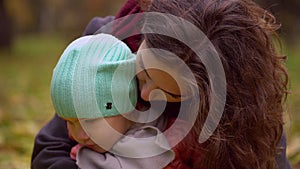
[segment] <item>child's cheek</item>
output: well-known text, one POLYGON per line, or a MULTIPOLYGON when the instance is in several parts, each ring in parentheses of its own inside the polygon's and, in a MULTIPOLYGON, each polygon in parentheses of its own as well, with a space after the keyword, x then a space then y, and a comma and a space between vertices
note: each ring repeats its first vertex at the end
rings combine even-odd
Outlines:
MULTIPOLYGON (((87 124, 85 127, 86 130, 93 142, 102 148, 107 151, 108 150, 123 136, 123 133, 118 132, 117 130, 113 128, 115 126, 110 126, 110 124, 106 121, 102 119, 100 119, 96 122, 92 124, 87 124)), ((116 120, 116 123, 120 123, 120 121, 116 120)))

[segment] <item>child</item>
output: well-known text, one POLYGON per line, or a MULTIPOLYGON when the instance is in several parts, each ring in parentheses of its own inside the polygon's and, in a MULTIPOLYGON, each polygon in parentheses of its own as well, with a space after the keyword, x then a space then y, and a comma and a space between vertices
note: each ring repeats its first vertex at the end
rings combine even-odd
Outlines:
POLYGON ((70 137, 78 142, 78 146, 73 147, 72 152, 75 152, 77 164, 80 168, 86 169, 90 168, 135 169, 139 169, 143 168, 152 169, 163 168, 174 159, 174 154, 166 140, 159 132, 167 125, 162 117, 148 124, 137 123, 129 119, 139 114, 134 112, 137 101, 137 85, 135 79, 135 63, 136 57, 124 43, 111 35, 105 34, 99 34, 97 35, 85 36, 74 41, 66 48, 54 70, 51 83, 51 95, 53 104, 57 114, 67 121, 67 125, 70 137), (147 154, 146 149, 157 152, 152 155, 147 154), (145 137, 150 139, 143 140, 145 137))

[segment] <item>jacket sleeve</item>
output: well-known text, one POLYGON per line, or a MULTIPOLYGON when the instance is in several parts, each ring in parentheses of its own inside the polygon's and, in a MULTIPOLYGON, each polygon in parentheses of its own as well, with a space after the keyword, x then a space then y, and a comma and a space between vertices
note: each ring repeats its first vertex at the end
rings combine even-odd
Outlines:
POLYGON ((278 142, 278 146, 281 150, 282 151, 278 153, 276 157, 276 161, 279 169, 291 169, 291 168, 290 164, 286 155, 286 135, 284 131, 283 134, 279 143, 278 142))
POLYGON ((91 19, 83 32, 82 36, 83 35, 84 36, 88 35, 92 35, 98 31, 101 27, 110 22, 114 20, 115 17, 113 16, 107 16, 105 17, 95 17, 91 19))
POLYGON ((78 168, 74 161, 70 157, 70 149, 77 143, 69 139, 67 129, 65 121, 60 118, 56 115, 40 130, 35 139, 34 147, 32 155, 31 166, 32 169, 61 169, 65 168, 72 169, 76 169, 78 168))

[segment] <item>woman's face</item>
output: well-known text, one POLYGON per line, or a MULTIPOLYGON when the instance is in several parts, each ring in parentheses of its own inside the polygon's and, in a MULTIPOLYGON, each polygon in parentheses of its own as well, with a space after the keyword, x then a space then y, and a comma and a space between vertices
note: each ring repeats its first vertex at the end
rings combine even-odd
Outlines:
MULTIPOLYGON (((178 102, 182 101, 183 97, 177 83, 172 76, 165 72, 161 70, 153 68, 153 66, 156 67, 159 60, 153 60, 160 56, 153 56, 153 54, 148 50, 144 50, 148 48, 147 47, 145 43, 146 42, 142 42, 137 54, 137 60, 136 64, 137 76, 139 83, 140 94, 142 99, 146 101, 155 100, 164 100, 170 102, 178 102), (152 92, 156 89, 157 89, 161 92, 152 92), (166 96, 162 96, 163 93, 166 96)), ((176 65, 172 66, 176 68, 176 65)))

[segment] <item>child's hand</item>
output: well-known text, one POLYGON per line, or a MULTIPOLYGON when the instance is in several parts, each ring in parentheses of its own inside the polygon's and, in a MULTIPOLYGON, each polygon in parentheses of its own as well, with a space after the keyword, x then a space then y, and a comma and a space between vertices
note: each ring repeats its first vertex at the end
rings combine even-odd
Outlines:
POLYGON ((80 144, 78 144, 72 148, 70 154, 71 159, 76 160, 76 155, 80 147, 81 149, 82 145, 80 144))

